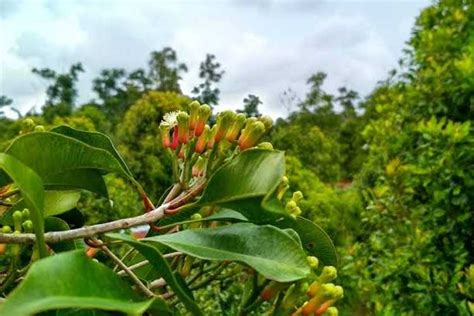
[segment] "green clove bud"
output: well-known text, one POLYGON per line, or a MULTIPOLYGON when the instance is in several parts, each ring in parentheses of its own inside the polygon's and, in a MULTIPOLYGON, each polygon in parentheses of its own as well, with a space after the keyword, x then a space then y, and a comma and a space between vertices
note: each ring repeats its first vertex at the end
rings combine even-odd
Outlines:
POLYGON ((189 136, 189 116, 186 112, 180 111, 182 112, 179 112, 176 118, 177 118, 178 132, 178 138, 180 143, 185 144, 188 142, 189 136))
POLYGON ((257 148, 265 150, 272 150, 274 149, 272 144, 269 142, 262 142, 257 145, 257 148))
POLYGON ((239 145, 241 150, 244 150, 254 146, 262 135, 265 133, 265 127, 263 123, 259 121, 256 122, 252 123, 252 125, 248 126, 245 130, 241 135, 239 139, 239 145))
POLYGON ((26 233, 32 233, 33 231, 33 224, 31 220, 27 220, 22 223, 23 232, 24 231, 26 233))
POLYGON ((225 136, 226 139, 231 142, 235 140, 245 123, 246 119, 246 118, 245 114, 241 113, 240 113, 236 115, 234 122, 232 126, 227 132, 225 136))
POLYGON ((210 106, 206 104, 202 104, 204 105, 201 105, 198 111, 198 121, 196 125, 195 133, 196 134, 194 135, 199 137, 203 132, 205 126, 212 112, 210 106))
POLYGON ((15 231, 17 231, 21 233, 21 229, 23 220, 22 212, 20 211, 15 211, 12 215, 12 217, 14 225, 15 231))
POLYGON ((10 226, 5 225, 5 226, 2 227, 2 233, 7 234, 9 234, 13 232, 10 226))
POLYGON ((199 113, 200 105, 198 101, 194 101, 189 104, 190 122, 189 124, 190 128, 192 131, 196 129, 198 122, 199 117, 199 113))
POLYGON ((265 132, 266 131, 268 132, 271 128, 273 124, 273 119, 269 116, 265 115, 258 118, 258 121, 260 121, 264 124, 265 128, 265 132))
POLYGON ((331 266, 325 266, 322 271, 318 279, 321 283, 326 283, 331 281, 337 278, 337 270, 335 267, 331 266))

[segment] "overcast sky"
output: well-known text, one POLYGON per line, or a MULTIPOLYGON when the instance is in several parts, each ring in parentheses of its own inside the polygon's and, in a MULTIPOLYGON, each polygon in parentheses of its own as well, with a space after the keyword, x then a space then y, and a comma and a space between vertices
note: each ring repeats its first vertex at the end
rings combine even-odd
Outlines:
POLYGON ((186 94, 199 82, 198 68, 206 53, 214 53, 226 72, 220 85, 221 93, 220 109, 241 107, 243 98, 249 94, 259 95, 264 103, 262 111, 273 116, 287 115, 280 99, 282 92, 289 88, 302 98, 306 92, 305 80, 316 71, 328 72, 325 88, 332 92, 344 85, 365 95, 396 66, 415 19, 421 9, 431 3, 427 1, 291 1, 253 0, 215 1, 89 0, 85 1, 61 0, 0 0, 0 92, 14 99, 15 106, 24 112, 35 106, 39 108, 44 103, 46 82, 30 72, 32 67, 46 67, 65 72, 73 62, 82 62, 86 72, 80 75, 80 101, 92 100, 91 81, 103 68, 120 67, 130 70, 145 66, 150 52, 168 46, 176 48, 179 60, 188 64, 189 70, 181 84, 186 94))

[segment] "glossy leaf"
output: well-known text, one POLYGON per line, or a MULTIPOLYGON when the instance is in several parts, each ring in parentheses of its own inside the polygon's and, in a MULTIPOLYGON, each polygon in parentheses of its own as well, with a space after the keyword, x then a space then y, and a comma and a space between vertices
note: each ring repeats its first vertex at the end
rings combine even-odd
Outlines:
POLYGON ((124 241, 137 250, 143 257, 147 259, 150 263, 173 290, 177 296, 190 312, 196 315, 203 315, 195 301, 191 291, 187 287, 185 282, 179 274, 180 273, 174 273, 167 261, 162 255, 157 248, 143 242, 138 241, 127 235, 112 233, 105 235, 110 238, 124 241))
MULTIPOLYGON (((89 186, 86 181, 91 169, 102 174, 114 172, 124 175, 133 181, 127 170, 124 169, 120 162, 109 152, 100 148, 93 147, 81 141, 67 136, 52 132, 39 132, 23 135, 15 139, 11 145, 7 148, 6 153, 12 155, 35 171, 43 180, 44 185, 67 186, 74 182, 75 177, 80 178, 80 185, 76 184, 77 187, 84 188, 90 190, 95 189, 95 186, 89 186), (81 171, 85 170, 85 176, 81 171), (73 179, 70 174, 74 175, 73 179)), ((4 176, 0 176, 0 186, 8 183, 4 176)))
POLYGON ((133 291, 131 287, 107 267, 88 258, 83 251, 72 251, 49 257, 34 263, 19 286, 8 296, 4 303, 0 305, 0 315, 32 315, 46 310, 72 308, 97 309, 121 312, 131 314, 141 314, 151 305, 152 300, 143 300, 133 291))
POLYGON ((289 218, 275 222, 275 225, 281 228, 290 228, 296 231, 300 237, 303 248, 309 253, 317 257, 321 261, 322 265, 327 265, 338 266, 338 260, 336 251, 333 242, 324 230, 311 221, 302 217, 298 217, 297 219, 289 218))
POLYGON ((199 205, 223 204, 252 197, 263 197, 275 189, 283 176, 285 171, 284 164, 284 153, 279 151, 272 151, 255 149, 245 151, 220 169, 213 175, 208 184, 199 201, 199 205))
POLYGON ((98 194, 108 199, 108 193, 106 185, 101 171, 94 169, 77 169, 63 172, 59 174, 50 175, 48 178, 48 183, 44 186, 48 189, 57 190, 84 189, 98 194))
POLYGON ((289 282, 304 278, 311 272, 306 260, 306 254, 294 239, 287 233, 273 226, 259 226, 249 223, 239 223, 231 225, 212 228, 187 230, 172 234, 150 237, 143 240, 158 242, 176 250, 198 258, 209 260, 229 260, 241 262, 249 265, 267 278, 281 282, 289 282))
POLYGON ((33 224, 40 256, 43 257, 47 256, 47 251, 44 239, 44 224, 43 220, 44 190, 43 183, 40 177, 31 169, 12 156, 0 152, 0 167, 18 187, 26 204, 30 210, 31 218, 33 224))
POLYGON ((268 220, 268 215, 261 211, 261 204, 266 196, 275 190, 279 183, 285 172, 284 157, 284 153, 279 151, 272 151, 256 149, 252 149, 243 152, 234 159, 217 170, 210 179, 208 184, 202 195, 198 201, 185 207, 176 215, 163 219, 161 223, 165 225, 185 220, 201 207, 208 205, 217 205, 238 211, 252 222, 264 222, 268 220))
POLYGON ((283 154, 282 152, 255 149, 244 151, 231 162, 221 167, 210 179, 206 189, 199 200, 195 203, 186 206, 176 215, 161 220, 160 225, 169 225, 187 219, 201 207, 208 205, 218 205, 239 212, 251 222, 261 224, 269 224, 284 228, 292 228, 299 234, 305 250, 310 254, 318 257, 327 265, 337 265, 337 256, 332 242, 327 234, 318 226, 309 221, 300 218, 295 219, 286 212, 281 202, 275 197, 275 191, 285 172, 283 154))
POLYGON ((202 219, 205 221, 229 221, 234 222, 232 221, 240 222, 238 221, 244 222, 248 221, 248 219, 240 213, 233 210, 224 208, 225 209, 222 209, 216 213, 205 218, 202 219))
POLYGON ((70 191, 49 191, 45 194, 44 211, 44 217, 48 216, 60 214, 75 208, 81 196, 80 191, 76 190, 72 190, 70 191))
POLYGON ((72 128, 68 126, 63 125, 54 128, 50 131, 71 137, 81 141, 93 147, 100 148, 105 150, 114 156, 117 161, 122 165, 122 167, 131 178, 134 178, 131 172, 123 159, 116 149, 109 137, 103 134, 98 132, 94 132, 84 131, 72 128))

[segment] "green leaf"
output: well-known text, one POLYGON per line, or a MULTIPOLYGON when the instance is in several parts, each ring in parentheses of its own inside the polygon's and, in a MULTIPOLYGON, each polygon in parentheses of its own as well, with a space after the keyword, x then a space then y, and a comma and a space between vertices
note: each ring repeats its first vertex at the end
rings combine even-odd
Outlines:
MULTIPOLYGON (((102 174, 113 172, 124 175, 132 181, 135 181, 116 158, 116 157, 106 150, 91 146, 79 140, 53 132, 37 132, 23 135, 15 139, 11 145, 7 148, 6 153, 15 157, 35 171, 43 180, 46 186, 50 185, 57 186, 66 186, 73 184, 80 188, 85 188, 89 190, 95 190, 96 186, 89 186, 87 182, 87 178, 91 173, 91 169, 102 174), (77 183, 76 177, 79 178, 79 186, 77 183)), ((4 176, 0 175, 0 186, 8 183, 4 176)))
MULTIPOLYGON (((69 225, 63 220, 59 218, 55 217, 46 217, 45 220, 45 232, 58 231, 65 231, 70 229, 69 225)), ((58 243, 54 243, 49 245, 55 253, 78 249, 74 240, 70 240, 68 241, 63 241, 58 243)))
POLYGON ((297 219, 288 218, 275 222, 275 225, 281 228, 290 228, 295 230, 298 234, 301 240, 304 249, 309 253, 317 257, 323 265, 331 265, 337 267, 338 265, 338 260, 336 251, 333 242, 324 230, 311 221, 302 217, 298 217, 297 219))
POLYGON ((307 277, 310 273, 310 269, 307 263, 306 254, 294 239, 287 233, 273 226, 268 225, 260 226, 249 223, 239 223, 231 225, 212 228, 187 230, 172 234, 150 237, 143 240, 158 242, 176 250, 201 259, 212 260, 229 260, 241 262, 249 265, 267 278, 280 282, 290 282, 307 277))
POLYGON ((4 153, 0 153, 0 167, 18 187, 26 204, 30 210, 31 218, 33 224, 40 256, 43 257, 47 256, 47 252, 46 245, 44 241, 44 226, 43 217, 44 195, 44 189, 42 180, 34 171, 13 157, 4 153))
POLYGON ((157 248, 142 242, 138 241, 127 235, 111 233, 105 235, 108 237, 114 239, 122 240, 134 248, 150 262, 176 294, 177 296, 190 312, 191 312, 195 315, 203 315, 198 306, 194 300, 192 293, 187 287, 185 282, 179 274, 173 272, 166 259, 162 255, 157 248))
POLYGON ((187 219, 201 207, 208 205, 216 205, 236 211, 240 213, 251 222, 259 224, 269 224, 284 228, 294 229, 299 235, 305 250, 310 254, 316 256, 327 265, 337 265, 337 256, 332 242, 329 237, 321 228, 310 221, 300 218, 295 219, 286 212, 281 202, 275 197, 275 192, 285 172, 283 152, 254 149, 245 151, 230 162, 222 166, 210 179, 207 187, 198 201, 183 207, 177 215, 168 217, 160 221, 160 225, 169 225, 187 219))
POLYGON ((275 189, 285 172, 284 163, 284 153, 279 151, 274 151, 254 149, 245 151, 225 165, 214 174, 210 180, 202 196, 199 201, 199 205, 207 205, 224 204, 229 202, 242 200, 253 197, 263 197, 275 189))
POLYGON ((50 131, 71 137, 81 141, 93 147, 100 148, 105 150, 114 156, 117 161, 122 165, 122 167, 131 178, 134 178, 131 172, 123 159, 116 149, 109 137, 103 134, 98 132, 94 132, 84 131, 72 128, 68 126, 63 125, 54 128, 50 131))
POLYGON ((131 314, 141 314, 151 305, 153 300, 146 300, 140 299, 127 283, 122 280, 107 267, 88 258, 83 251, 79 250, 60 254, 43 259, 33 264, 20 284, 7 298, 4 303, 0 305, 0 315, 32 315, 46 310, 72 308, 97 309, 121 312, 131 314))
POLYGON ((201 207, 208 205, 217 205, 237 211, 241 213, 252 222, 263 222, 268 221, 269 214, 265 214, 261 206, 266 196, 270 195, 277 187, 285 173, 284 153, 279 151, 274 151, 255 149, 244 151, 234 159, 217 170, 210 179, 201 197, 198 201, 183 208, 178 214, 163 219, 159 224, 166 225, 185 220, 201 207))
POLYGON ((44 209, 44 217, 48 216, 60 214, 75 208, 81 196, 80 191, 76 190, 72 190, 70 191, 49 191, 45 194, 44 209))
POLYGON ((218 212, 214 214, 207 217, 203 218, 204 221, 236 221, 247 222, 248 220, 247 218, 240 213, 233 210, 224 208, 225 209, 222 209, 218 212))
POLYGON ((59 174, 50 175, 48 178, 48 183, 45 185, 47 189, 57 190, 84 189, 98 194, 108 199, 109 198, 107 188, 102 174, 100 170, 90 169, 76 169, 74 170, 66 171, 59 174))

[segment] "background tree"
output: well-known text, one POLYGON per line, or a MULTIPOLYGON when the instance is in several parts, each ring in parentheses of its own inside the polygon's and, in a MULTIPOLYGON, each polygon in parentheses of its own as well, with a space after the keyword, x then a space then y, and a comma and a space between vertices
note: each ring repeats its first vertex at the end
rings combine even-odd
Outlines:
POLYGON ((5 95, 1 95, 0 98, 0 117, 4 117, 5 113, 3 109, 1 108, 9 107, 13 102, 13 100, 5 95))
POLYGON ((251 116, 258 117, 262 115, 259 111, 258 106, 262 104, 262 102, 258 96, 251 94, 248 95, 248 96, 243 99, 244 106, 244 110, 237 110, 238 113, 243 113, 247 115, 249 117, 253 117, 251 116))
POLYGON ((201 83, 198 86, 193 88, 192 92, 196 97, 202 104, 217 105, 219 101, 219 97, 220 91, 216 86, 220 81, 225 72, 221 68, 221 64, 216 61, 215 55, 207 54, 205 59, 200 65, 199 77, 205 81, 201 83))
POLYGON ((32 72, 38 75, 42 78, 51 82, 46 91, 47 98, 43 110, 43 115, 49 122, 56 116, 66 116, 71 114, 73 110, 78 93, 76 85, 77 83, 79 73, 84 71, 81 63, 76 63, 71 66, 68 72, 59 74, 55 71, 48 68, 41 69, 33 68, 32 72))
POLYGON ((165 47, 160 51, 152 51, 148 64, 149 66, 149 77, 152 81, 151 84, 151 88, 155 90, 181 93, 179 82, 182 78, 181 75, 189 70, 184 63, 178 62, 176 51, 169 47, 165 47))

